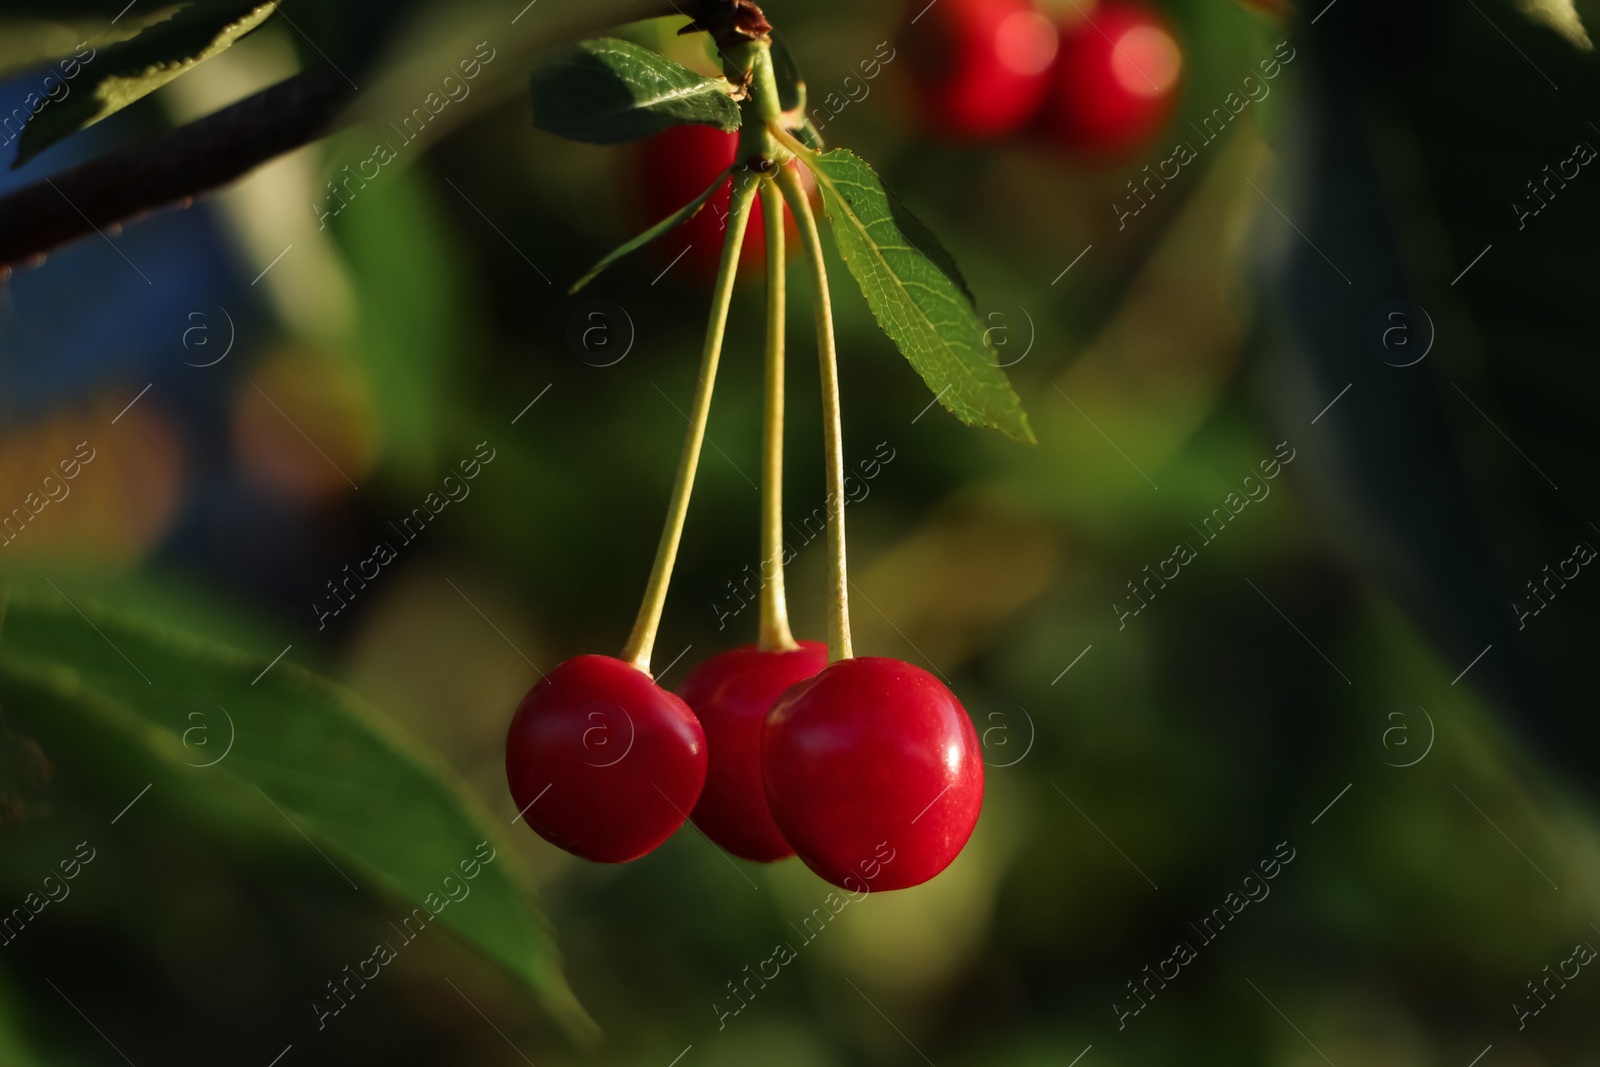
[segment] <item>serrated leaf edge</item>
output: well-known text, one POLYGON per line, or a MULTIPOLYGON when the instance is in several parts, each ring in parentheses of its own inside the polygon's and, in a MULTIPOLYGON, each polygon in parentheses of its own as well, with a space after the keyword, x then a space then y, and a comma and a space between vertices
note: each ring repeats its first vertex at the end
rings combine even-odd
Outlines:
MULTIPOLYGON (((934 397, 944 408, 967 425, 992 428, 1021 443, 1038 444, 1029 420, 1014 389, 1007 378, 1006 388, 1016 403, 1022 436, 1017 435, 996 421, 969 417, 958 412, 938 394, 934 397)), ((915 252, 952 285, 964 299, 963 286, 950 278, 941 267, 907 239, 904 246, 885 246, 871 240, 870 245, 884 271, 909 298, 909 287, 890 266, 880 253, 884 249, 915 252)), ((862 233, 871 233, 856 213, 849 201, 839 190, 836 182, 819 167, 807 166, 828 196, 824 203, 838 203, 849 219, 862 233)), ((870 299, 868 305, 876 322, 899 348, 901 343, 889 331, 870 299)), ((837 148, 826 154, 842 153, 872 170, 869 164, 847 149, 837 148)), ((984 345, 987 352, 995 352, 985 333, 984 345)), ((904 235, 897 223, 894 228, 904 240, 904 235)), ((879 181, 886 197, 893 196, 879 181)), ((823 153, 812 153, 815 158, 823 153)))

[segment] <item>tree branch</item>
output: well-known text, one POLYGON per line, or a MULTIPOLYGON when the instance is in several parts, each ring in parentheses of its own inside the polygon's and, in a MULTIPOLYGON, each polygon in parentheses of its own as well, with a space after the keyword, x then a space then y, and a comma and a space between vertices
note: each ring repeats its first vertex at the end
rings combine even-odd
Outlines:
POLYGON ((230 183, 266 161, 300 147, 328 132, 352 90, 335 70, 319 68, 292 77, 202 119, 24 187, 0 199, 0 269, 25 262, 107 226, 133 220, 161 208, 230 183))

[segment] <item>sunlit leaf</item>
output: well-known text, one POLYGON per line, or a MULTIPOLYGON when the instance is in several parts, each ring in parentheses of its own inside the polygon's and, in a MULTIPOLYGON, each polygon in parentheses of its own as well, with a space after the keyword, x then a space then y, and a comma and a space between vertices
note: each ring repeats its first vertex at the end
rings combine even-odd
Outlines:
POLYGON ((826 211, 842 256, 879 323, 946 408, 968 424, 996 428, 1016 440, 1032 444, 1034 436, 1020 402, 1002 369, 954 263, 925 227, 889 195, 871 168, 856 155, 840 148, 808 160, 823 192, 826 211))
POLYGON ((1581 51, 1592 51, 1594 46, 1573 0, 1518 0, 1517 7, 1532 21, 1552 29, 1581 51))
POLYGON ((91 43, 72 56, 73 74, 58 73, 51 85, 28 95, 23 104, 33 113, 18 139, 18 153, 12 167, 20 166, 52 144, 115 113, 220 52, 263 23, 277 8, 276 0, 209 0, 184 7, 170 18, 151 25, 132 38, 96 50, 91 43))

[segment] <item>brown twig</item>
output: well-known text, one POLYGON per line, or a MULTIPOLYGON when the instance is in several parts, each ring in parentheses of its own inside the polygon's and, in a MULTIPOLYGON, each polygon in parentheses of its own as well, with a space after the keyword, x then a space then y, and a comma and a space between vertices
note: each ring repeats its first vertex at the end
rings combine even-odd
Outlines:
POLYGON ((298 74, 203 119, 113 152, 0 197, 0 269, 26 262, 106 226, 133 220, 166 206, 225 185, 272 158, 300 147, 327 132, 352 90, 336 70, 321 68, 298 74))

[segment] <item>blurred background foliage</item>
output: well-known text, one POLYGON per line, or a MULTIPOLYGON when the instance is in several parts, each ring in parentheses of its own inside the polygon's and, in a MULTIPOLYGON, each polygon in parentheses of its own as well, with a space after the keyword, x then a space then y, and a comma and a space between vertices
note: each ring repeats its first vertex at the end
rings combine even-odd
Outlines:
MULTIPOLYGON (((272 162, 220 195, 63 249, 0 286, 0 506, 10 508, 83 440, 96 458, 2 553, 11 601, 0 646, 0 906, 15 907, 86 839, 97 858, 0 953, 0 1061, 187 1063, 286 1063, 1003 1064, 1115 1064, 1468 1064, 1593 1064, 1600 979, 1583 974, 1519 1031, 1513 1006, 1580 942, 1599 943, 1593 580, 1579 578, 1523 629, 1510 602, 1596 531, 1592 282, 1597 201, 1585 175, 1522 229, 1509 203, 1593 129, 1592 4, 1340 0, 1324 9, 1172 0, 1186 62, 1179 114, 1148 157, 1092 168, 1026 139, 977 151, 920 135, 897 61, 824 132, 869 159, 961 262, 1041 441, 1029 451, 934 411, 834 259, 848 462, 890 456, 849 511, 857 650, 910 659, 949 680, 975 720, 990 763, 987 806, 968 850, 931 884, 854 903, 723 1028, 714 1004, 828 895, 801 865, 731 861, 688 826, 646 859, 617 868, 583 864, 515 825, 500 763, 504 726, 540 666, 621 645, 649 563, 692 382, 707 293, 647 253, 618 266, 578 298, 564 285, 635 229, 633 150, 568 144, 532 130, 521 87, 547 6, 493 5, 308 5, 0 180, 0 193, 331 60, 356 77, 365 124, 272 162), (461 927, 425 933, 322 1030, 312 1005, 482 839, 503 851, 461 927), (498 49, 482 80, 323 229, 311 204, 481 39, 498 49), (1296 61, 1144 211, 1119 227, 1114 201, 1287 36, 1296 61), (483 441, 496 458, 323 630, 312 602, 483 441), (1124 1029, 1113 1004, 1283 841, 1295 862, 1124 1029), (1391 367, 1368 340, 1375 314, 1396 299, 1426 308, 1437 340, 1422 363, 1391 367), (625 309, 633 345, 609 367, 568 338, 591 299, 625 309), (1295 458, 1213 543, 1193 529, 1279 448, 1295 458), (1129 585, 1187 540, 1201 551, 1135 618, 1129 585), (206 770, 225 737, 187 732, 212 705, 229 708, 239 750, 206 770), (313 830, 292 834, 255 794, 280 796, 313 830), (313 851, 311 836, 351 864, 358 891, 313 851), (601 1044, 554 976, 555 953, 601 1044)), ((755 634, 729 594, 756 560, 761 285, 738 292, 706 455, 656 658, 670 687, 693 661, 755 634)), ((767 4, 818 97, 896 34, 898 4, 767 4)), ((124 35, 162 14, 89 2, 7 7, 5 109, 31 91, 40 59, 124 35)), ((801 518, 824 500, 806 296, 794 296, 787 512, 801 518)), ((823 632, 823 549, 808 545, 789 572, 797 634, 823 632)), ((705 47, 661 19, 626 32, 702 67, 705 47)))

